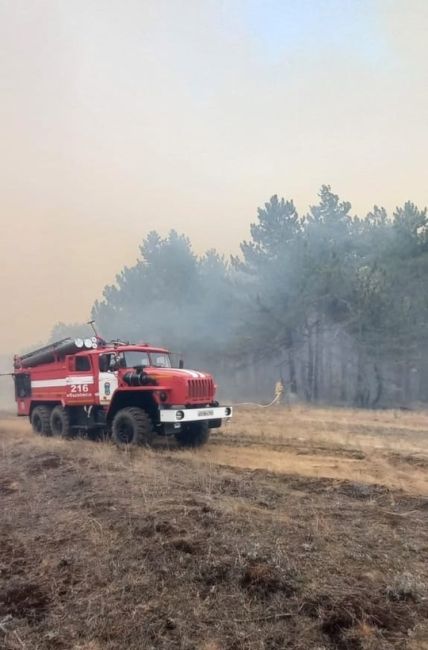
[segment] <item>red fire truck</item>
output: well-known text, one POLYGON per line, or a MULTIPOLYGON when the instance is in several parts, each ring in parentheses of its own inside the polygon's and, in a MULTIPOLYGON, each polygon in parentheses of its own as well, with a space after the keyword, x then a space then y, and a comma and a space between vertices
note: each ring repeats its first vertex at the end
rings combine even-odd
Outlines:
POLYGON ((108 344, 98 336, 85 339, 67 338, 24 355, 14 357, 15 394, 18 416, 29 416, 34 431, 42 435, 68 437, 80 431, 98 431, 110 436, 119 445, 149 444, 155 435, 174 435, 178 443, 185 446, 199 446, 207 441, 210 429, 220 427, 223 419, 232 417, 231 406, 220 406, 215 399, 216 387, 210 374, 184 369, 182 361, 179 368, 174 368, 168 350, 146 344, 137 345, 115 341, 108 344))

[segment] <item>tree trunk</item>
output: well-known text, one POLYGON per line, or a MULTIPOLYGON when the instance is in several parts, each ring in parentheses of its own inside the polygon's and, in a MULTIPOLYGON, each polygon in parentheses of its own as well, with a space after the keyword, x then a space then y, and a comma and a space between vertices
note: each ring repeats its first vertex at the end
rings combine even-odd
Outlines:
POLYGON ((308 343, 307 350, 308 361, 307 366, 307 397, 308 401, 312 401, 313 397, 314 379, 314 358, 313 341, 313 337, 311 328, 308 328, 308 335, 307 339, 308 343))
POLYGON ((322 389, 323 375, 323 327, 319 319, 317 321, 315 327, 315 339, 314 362, 314 386, 313 393, 314 401, 318 401, 320 397, 320 393, 322 389))
POLYGON ((370 393, 369 389, 366 384, 366 379, 365 364, 364 366, 365 359, 363 353, 361 349, 358 350, 357 373, 357 381, 356 392, 354 400, 355 405, 361 407, 367 407, 369 404, 370 393))
POLYGON ((374 396, 371 402, 371 407, 374 408, 379 402, 383 393, 383 379, 381 371, 377 362, 374 362, 374 374, 376 382, 376 391, 374 396))
POLYGON ((348 399, 347 390, 347 384, 349 380, 347 370, 348 362, 346 345, 344 345, 339 348, 340 361, 339 359, 340 367, 340 400, 342 404, 347 404, 348 399))
POLYGON ((290 383, 289 388, 289 392, 294 393, 292 394, 297 394, 297 383, 296 368, 294 354, 294 350, 292 346, 288 350, 288 357, 289 377, 290 383))

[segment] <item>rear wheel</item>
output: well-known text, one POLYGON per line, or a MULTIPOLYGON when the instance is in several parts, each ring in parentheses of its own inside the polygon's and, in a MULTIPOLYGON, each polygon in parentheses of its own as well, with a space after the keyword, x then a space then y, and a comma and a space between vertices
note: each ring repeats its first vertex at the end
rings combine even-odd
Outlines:
POLYGON ((113 419, 112 426, 112 440, 117 444, 121 446, 128 445, 149 445, 153 440, 155 434, 152 422, 150 418, 146 412, 140 408, 136 407, 126 407, 117 412, 113 419))
POLYGON ((40 435, 47 436, 51 436, 50 418, 50 414, 51 410, 45 406, 37 406, 32 411, 30 419, 32 426, 34 432, 40 435))
POLYGON ((67 410, 61 406, 57 405, 52 411, 50 418, 50 424, 52 435, 60 437, 67 438, 71 436, 70 416, 67 410))
POLYGON ((175 437, 179 445, 187 447, 198 447, 203 445, 209 440, 209 427, 207 421, 203 421, 201 422, 193 422, 183 425, 183 429, 175 434, 175 437))

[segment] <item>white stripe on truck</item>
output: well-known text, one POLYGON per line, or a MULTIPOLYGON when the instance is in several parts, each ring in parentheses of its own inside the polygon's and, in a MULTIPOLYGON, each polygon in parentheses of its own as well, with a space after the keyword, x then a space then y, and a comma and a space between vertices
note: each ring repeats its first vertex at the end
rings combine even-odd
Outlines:
POLYGON ((94 383, 94 379, 92 375, 86 376, 71 376, 64 378, 58 379, 36 380, 31 380, 31 388, 43 388, 64 387, 70 385, 81 385, 92 384, 94 383))

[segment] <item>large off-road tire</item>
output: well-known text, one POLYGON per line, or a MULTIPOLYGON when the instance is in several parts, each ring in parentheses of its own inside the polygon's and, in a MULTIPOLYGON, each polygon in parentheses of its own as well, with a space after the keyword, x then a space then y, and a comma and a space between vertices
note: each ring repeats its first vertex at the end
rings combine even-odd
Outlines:
POLYGON ((34 432, 40 435, 47 436, 51 435, 50 419, 51 409, 45 406, 36 406, 32 411, 30 420, 34 432))
POLYGON ((59 405, 57 405, 52 411, 50 418, 50 426, 53 437, 54 436, 65 438, 70 438, 72 434, 72 430, 70 424, 70 416, 68 410, 59 405))
POLYGON ((148 414, 139 407, 125 407, 117 412, 113 419, 112 426, 112 439, 118 446, 135 445, 151 445, 155 434, 152 421, 148 414))
POLYGON ((191 447, 198 447, 203 445, 208 441, 210 432, 209 426, 207 421, 203 421, 201 422, 194 422, 183 425, 182 430, 176 433, 175 436, 177 442, 180 446, 191 447))

